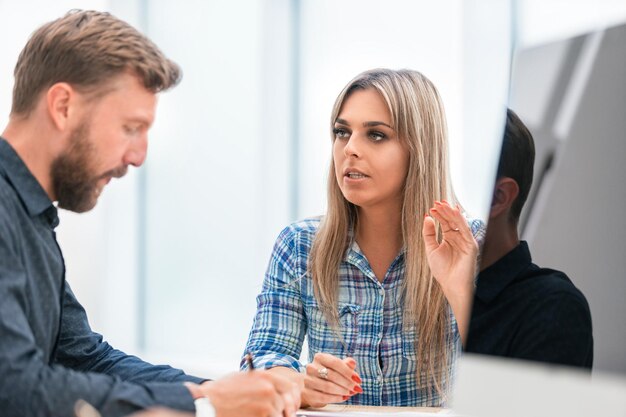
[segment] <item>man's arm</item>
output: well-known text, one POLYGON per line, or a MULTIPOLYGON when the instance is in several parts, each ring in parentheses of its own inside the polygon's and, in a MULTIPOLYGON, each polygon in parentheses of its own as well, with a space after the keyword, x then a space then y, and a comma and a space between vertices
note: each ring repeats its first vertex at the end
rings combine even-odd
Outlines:
POLYGON ((50 364, 42 348, 38 346, 28 319, 32 307, 27 300, 28 288, 25 272, 19 262, 20 258, 6 236, 6 229, 0 229, 0 291, 0 408, 2 415, 19 416, 72 416, 75 402, 79 399, 83 399, 92 404, 101 411, 104 416, 121 416, 143 408, 160 405, 186 410, 194 410, 192 395, 181 382, 169 383, 136 383, 126 382, 119 376, 90 372, 80 372, 59 364, 50 364))
POLYGON ((66 282, 64 295, 61 331, 56 353, 55 362, 66 367, 83 372, 96 372, 118 377, 127 382, 143 383, 150 382, 168 383, 173 382, 193 382, 199 384, 205 380, 187 375, 181 370, 165 365, 153 365, 138 358, 115 349, 105 342, 100 334, 93 332, 88 322, 86 313, 66 282))

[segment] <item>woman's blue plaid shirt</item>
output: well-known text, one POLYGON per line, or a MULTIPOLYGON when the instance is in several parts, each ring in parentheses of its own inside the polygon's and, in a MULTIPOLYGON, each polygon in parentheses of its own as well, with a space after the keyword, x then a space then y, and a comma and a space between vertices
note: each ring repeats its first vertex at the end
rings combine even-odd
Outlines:
MULTIPOLYGON (((433 389, 417 384, 415 340, 420 334, 413 329, 403 329, 402 322, 403 308, 402 285, 405 275, 404 256, 401 252, 392 263, 383 281, 379 282, 357 244, 353 240, 339 269, 339 306, 341 339, 325 319, 314 297, 312 281, 307 271, 307 259, 321 218, 311 218, 292 224, 281 232, 275 244, 261 292, 257 299, 257 311, 245 351, 253 354, 255 367, 264 369, 282 365, 304 373, 304 365, 298 360, 306 334, 310 361, 317 352, 330 353, 340 358, 353 357, 357 362, 357 371, 363 380, 362 387, 364 392, 348 399, 347 404, 402 406, 441 406, 444 399, 433 389)), ((449 376, 448 381, 452 380, 456 359, 461 349, 459 333, 450 309, 451 318, 448 333, 449 376)), ((484 233, 483 223, 476 220, 469 222, 475 237, 484 233)), ((242 369, 247 366, 242 359, 242 369)))

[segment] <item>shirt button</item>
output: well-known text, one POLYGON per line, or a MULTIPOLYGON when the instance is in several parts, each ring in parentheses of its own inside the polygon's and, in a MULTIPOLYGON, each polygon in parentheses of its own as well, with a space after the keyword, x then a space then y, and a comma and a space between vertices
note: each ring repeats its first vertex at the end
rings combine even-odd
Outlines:
POLYGON ((382 376, 378 376, 377 380, 378 384, 382 384, 383 382, 383 376, 381 375, 382 376))
POLYGON ((380 292, 381 296, 384 296, 385 295, 385 291, 384 288, 381 288, 379 292, 380 292))

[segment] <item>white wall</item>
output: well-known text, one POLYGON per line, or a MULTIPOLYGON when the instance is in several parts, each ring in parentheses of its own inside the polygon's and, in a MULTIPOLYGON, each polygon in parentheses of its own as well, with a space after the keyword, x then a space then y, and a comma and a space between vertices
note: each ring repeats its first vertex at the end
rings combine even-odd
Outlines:
POLYGON ((259 289, 271 242, 263 236, 277 234, 287 207, 287 190, 282 188, 288 168, 284 154, 284 135, 271 136, 284 128, 266 125, 263 118, 274 103, 263 103, 264 60, 263 3, 251 0, 236 2, 225 1, 209 2, 198 0, 182 8, 176 2, 152 1, 148 8, 148 32, 164 52, 182 66, 184 73, 183 83, 172 92, 162 97, 159 116, 153 130, 149 161, 146 167, 146 220, 145 347, 149 353, 166 352, 176 356, 195 357, 204 364, 216 362, 216 368, 236 370, 255 308, 255 296, 259 289), (273 217, 272 207, 283 217, 270 228, 273 217), (271 201, 265 197, 265 192, 276 197, 271 201))

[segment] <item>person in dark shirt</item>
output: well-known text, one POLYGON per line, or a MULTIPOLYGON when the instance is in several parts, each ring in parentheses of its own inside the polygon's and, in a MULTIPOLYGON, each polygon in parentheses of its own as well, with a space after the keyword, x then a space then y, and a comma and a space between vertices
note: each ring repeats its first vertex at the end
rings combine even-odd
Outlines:
POLYGON ((222 417, 294 415, 299 405, 301 387, 296 383, 264 371, 233 374, 215 382, 193 377, 168 366, 155 366, 113 348, 90 328, 85 311, 66 282, 64 260, 56 239, 55 228, 58 224, 57 207, 83 213, 94 207, 102 190, 111 179, 123 177, 129 165, 138 167, 145 161, 147 147, 147 132, 153 122, 158 92, 175 86, 181 77, 179 67, 164 56, 153 43, 130 26, 107 13, 88 11, 72 11, 63 17, 44 25, 33 34, 20 55, 15 70, 15 82, 10 120, 0 139, 0 416, 74 416, 74 407, 83 400, 92 405, 105 416, 120 416, 156 405, 193 411, 195 398, 222 417))
POLYGON ((535 151, 532 135, 513 111, 508 110, 503 143, 484 244, 472 311, 466 351, 476 353, 567 365, 591 369, 593 361, 593 341, 591 315, 588 304, 584 296, 563 272, 539 267, 533 263, 527 243, 519 240, 517 228, 519 217, 532 183, 535 151))

